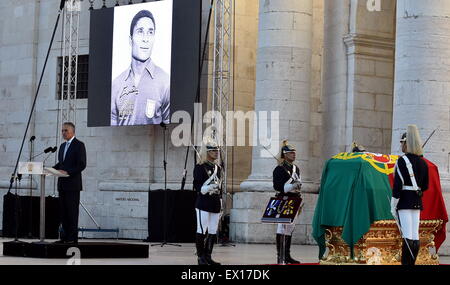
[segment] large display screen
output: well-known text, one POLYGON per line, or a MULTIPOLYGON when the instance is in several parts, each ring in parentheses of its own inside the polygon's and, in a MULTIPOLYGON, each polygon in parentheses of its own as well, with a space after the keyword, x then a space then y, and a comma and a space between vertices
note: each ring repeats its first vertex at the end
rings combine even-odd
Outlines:
POLYGON ((192 114, 199 73, 199 57, 201 14, 201 0, 164 0, 91 11, 88 104, 88 126, 131 126, 161 124, 169 124, 171 115, 174 111, 183 110, 192 114))

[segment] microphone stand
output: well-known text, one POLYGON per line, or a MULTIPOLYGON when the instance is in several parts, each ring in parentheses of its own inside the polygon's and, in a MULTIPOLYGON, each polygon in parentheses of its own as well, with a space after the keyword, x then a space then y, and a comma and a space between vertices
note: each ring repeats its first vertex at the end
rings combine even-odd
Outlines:
POLYGON ((45 165, 44 165, 46 161, 52 154, 56 152, 56 148, 54 148, 47 156, 43 161, 43 165, 45 168, 45 165))
MULTIPOLYGON (((226 182, 224 187, 223 188, 224 184, 225 183, 222 183, 222 189, 223 193, 222 197, 224 198, 223 205, 223 215, 220 220, 219 222, 220 224, 219 229, 221 245, 223 247, 232 246, 230 247, 235 247, 235 244, 231 243, 229 237, 229 232, 230 216, 227 212, 228 196, 228 191, 226 182)), ((223 150, 221 147, 219 152, 220 158, 220 165, 222 170, 221 175, 222 178, 223 176, 223 172, 227 166, 227 165, 224 164, 224 154, 222 150, 223 150)))
POLYGON ((20 183, 22 176, 22 174, 18 174, 15 178, 15 237, 14 242, 19 243, 25 243, 21 241, 20 242, 18 238, 19 222, 19 215, 20 201, 18 193, 18 182, 20 188, 20 183))
MULTIPOLYGON (((29 207, 29 217, 28 238, 32 238, 32 216, 33 218, 32 209, 32 184, 33 180, 32 179, 32 175, 29 175, 29 200, 30 198, 29 207)), ((34 152, 34 142, 35 136, 32 136, 30 139, 30 157, 29 162, 31 162, 33 158, 34 152)))
POLYGON ((47 65, 48 60, 51 50, 58 25, 62 11, 63 10, 65 1, 61 1, 60 9, 58 13, 57 19, 55 24, 53 32, 47 53, 42 71, 33 102, 28 119, 25 131, 17 159, 13 173, 11 176, 9 189, 8 191, 9 193, 13 185, 16 175, 19 162, 23 149, 25 140, 31 121, 32 116, 34 111, 42 82, 44 73, 47 65))
MULTIPOLYGON (((61 0, 57 18, 52 35, 44 63, 35 95, 31 109, 29 115, 25 130, 22 140, 16 163, 14 169, 13 174, 11 175, 9 188, 8 191, 9 194, 11 190, 14 182, 17 178, 16 176, 19 162, 23 149, 28 130, 30 125, 32 116, 35 109, 36 104, 43 78, 48 61, 51 50, 56 32, 64 6, 66 1, 65 0, 61 0)), ((18 224, 16 224, 16 238, 15 242, 19 242, 17 236, 18 224)), ((16 195, 16 203, 18 198, 16 195)), ((15 206, 18 206, 17 202, 15 206)), ((16 219, 18 215, 17 213, 16 219)))
MULTIPOLYGON (((20 183, 22 178, 22 174, 18 174, 15 178, 15 206, 16 204, 15 211, 15 226, 16 224, 15 233, 15 237, 14 242, 20 242, 18 238, 19 220, 19 214, 21 211, 21 204, 18 193, 18 187, 17 183, 19 183, 19 189, 20 187, 20 183)), ((32 238, 32 183, 32 175, 29 175, 30 177, 29 187, 30 191, 30 200, 29 219, 28 238, 32 238)), ((43 165, 45 162, 50 156, 52 154, 56 151, 56 148, 53 148, 44 160, 43 165)), ((30 163, 33 158, 34 158, 41 155, 46 152, 43 152, 33 157, 31 151, 30 153, 30 163)), ((31 139, 29 143, 32 143, 31 139)))
MULTIPOLYGON (((198 74, 197 83, 196 97, 193 103, 200 103, 200 91, 201 77, 206 56, 207 46, 209 42, 209 34, 213 8, 214 4, 214 0, 211 0, 210 5, 209 14, 207 23, 202 55, 200 61, 198 74)), ((190 147, 189 144, 186 148, 186 152, 184 165, 184 169, 182 175, 181 190, 184 190, 187 176, 187 166, 189 155, 189 151, 190 147)), ((191 134, 193 133, 195 120, 191 120, 191 134)), ((194 165, 196 165, 196 157, 194 154, 194 165)), ((201 34, 202 25, 200 25, 200 36, 201 34)), ((193 146, 194 150, 197 152, 196 146, 193 146)), ((201 42, 200 45, 201 47, 201 42)))
POLYGON ((164 188, 163 201, 164 199, 163 206, 163 241, 160 243, 150 245, 153 246, 161 245, 162 248, 164 245, 168 245, 181 247, 181 245, 179 244, 167 243, 167 189, 167 163, 166 158, 167 154, 166 149, 166 136, 167 126, 164 122, 159 125, 163 128, 163 156, 164 178, 164 188))

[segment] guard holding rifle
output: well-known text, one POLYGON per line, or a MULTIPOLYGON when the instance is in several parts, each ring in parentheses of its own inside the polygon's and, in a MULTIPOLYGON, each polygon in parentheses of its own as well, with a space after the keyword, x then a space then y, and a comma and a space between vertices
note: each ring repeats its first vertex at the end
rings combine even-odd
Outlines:
POLYGON ((194 170, 194 180, 193 182, 194 188, 198 193, 196 204, 197 225, 196 244, 198 260, 198 265, 220 265, 220 263, 214 261, 211 256, 214 244, 217 238, 217 231, 220 218, 222 193, 221 192, 221 168, 217 162, 219 154, 219 146, 211 139, 202 145, 200 153, 200 159, 194 170))
POLYGON ((428 167, 426 163, 423 159, 423 149, 417 127, 411 124, 407 129, 407 133, 403 134, 400 141, 404 155, 398 159, 395 169, 395 176, 393 194, 391 201, 391 211, 393 215, 399 222, 399 226, 403 238, 401 264, 403 265, 414 265, 420 248, 419 231, 420 211, 423 210, 422 199, 423 191, 427 190, 429 184, 428 167))
MULTIPOLYGON (((302 184, 300 171, 298 166, 294 164, 296 157, 296 149, 285 140, 283 140, 280 154, 279 165, 273 170, 273 186, 278 196, 299 197, 302 184)), ((277 264, 299 264, 300 262, 292 258, 290 254, 290 250, 292 238, 292 234, 295 228, 295 223, 290 224, 278 224, 276 237, 277 255, 277 264)))

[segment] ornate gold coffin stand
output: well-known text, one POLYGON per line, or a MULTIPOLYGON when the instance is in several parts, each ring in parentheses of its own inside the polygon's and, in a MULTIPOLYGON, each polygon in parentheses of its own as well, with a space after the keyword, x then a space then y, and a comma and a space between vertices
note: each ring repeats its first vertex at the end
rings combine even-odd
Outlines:
MULTIPOLYGON (((370 229, 358 242, 354 247, 354 259, 351 258, 349 246, 345 243, 341 236, 342 232, 342 227, 330 227, 326 229, 325 237, 328 254, 320 261, 320 264, 331 265, 345 264, 350 265, 364 264, 371 265, 400 265, 402 241, 398 228, 394 220, 376 221, 370 228, 370 229)), ((416 261, 416 265, 439 265, 439 257, 436 252, 434 241, 434 234, 442 227, 443 220, 422 220, 420 223, 419 235, 420 233, 420 250, 416 261)))

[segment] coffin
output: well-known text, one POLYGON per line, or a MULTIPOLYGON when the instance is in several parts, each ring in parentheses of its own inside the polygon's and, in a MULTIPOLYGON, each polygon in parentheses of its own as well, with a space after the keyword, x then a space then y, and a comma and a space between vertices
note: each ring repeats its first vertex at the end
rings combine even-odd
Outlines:
MULTIPOLYGON (((399 156, 368 153, 340 153, 327 161, 322 174, 321 184, 313 220, 313 236, 319 246, 319 260, 324 264, 400 264, 401 254, 401 237, 396 223, 390 211, 390 200, 392 196, 392 190, 394 167, 399 156)), ((439 264, 438 250, 446 237, 446 225, 448 218, 441 188, 438 167, 424 158, 428 165, 430 182, 429 189, 425 191, 422 198, 424 209, 421 213, 420 234, 421 249, 416 264, 439 264)))

